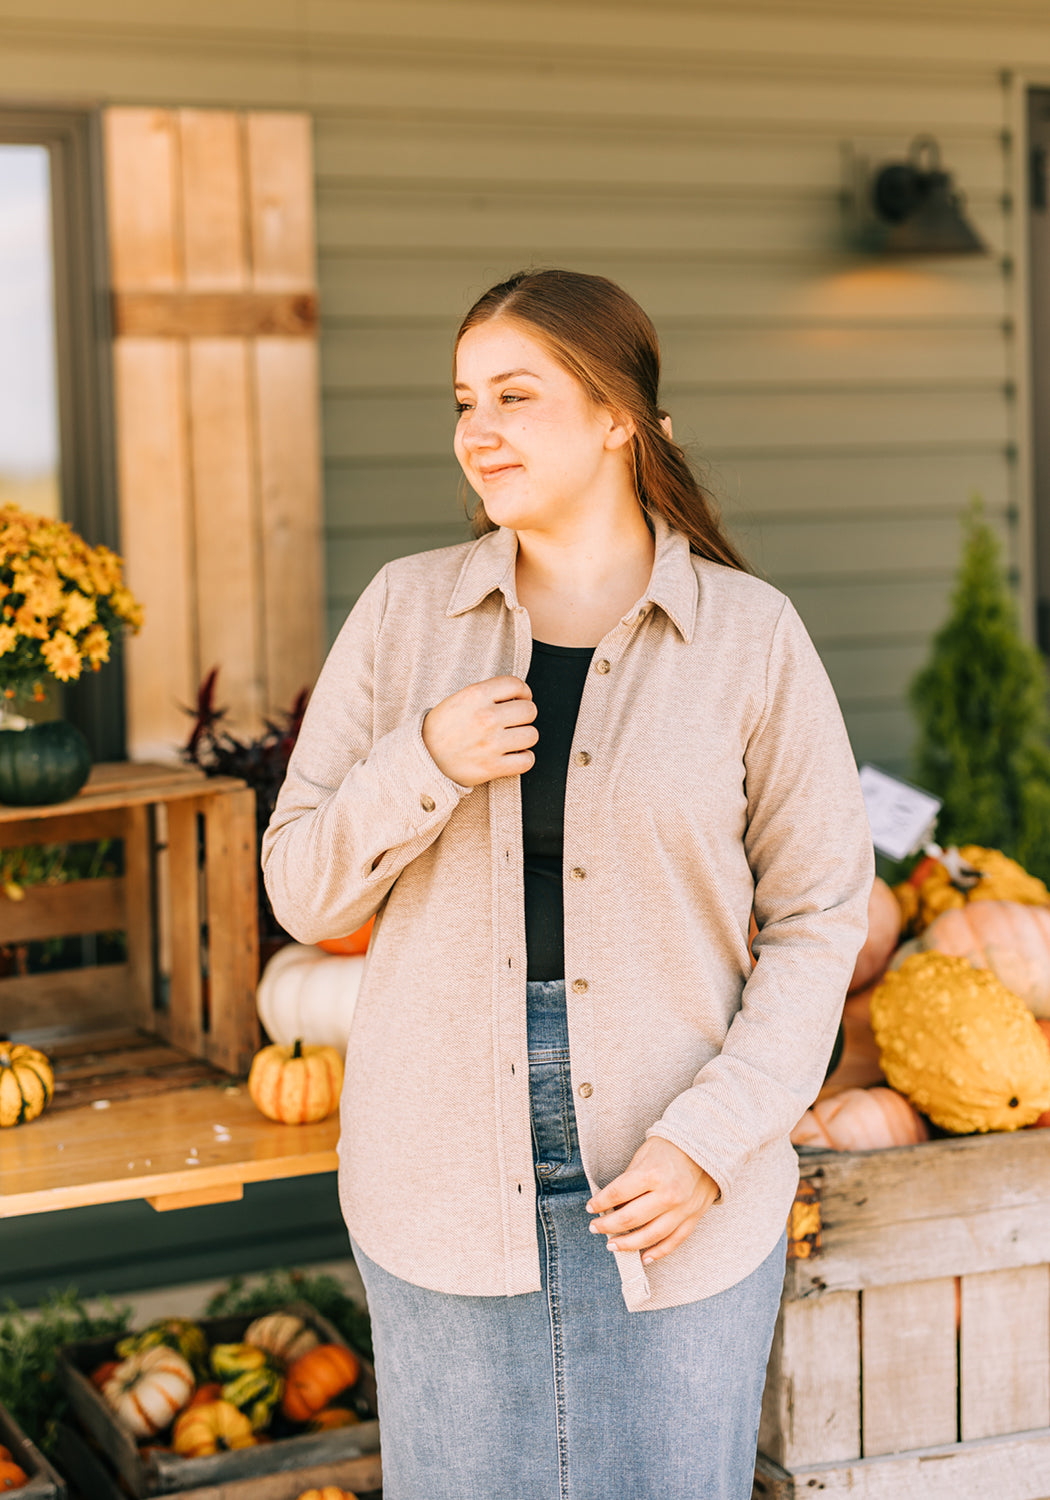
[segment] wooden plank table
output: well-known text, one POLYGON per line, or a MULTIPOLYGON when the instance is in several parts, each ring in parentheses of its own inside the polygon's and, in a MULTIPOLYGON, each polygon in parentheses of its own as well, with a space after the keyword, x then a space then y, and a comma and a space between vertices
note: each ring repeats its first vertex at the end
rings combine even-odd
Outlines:
POLYGON ((98 1103, 43 1115, 27 1126, 5 1131, 0 1139, 0 1218, 141 1198, 159 1210, 239 1200, 247 1183, 333 1171, 337 1166, 338 1114, 313 1125, 282 1125, 264 1119, 250 1100, 245 1083, 225 1080, 141 1098, 118 1099, 99 1109, 98 1103))

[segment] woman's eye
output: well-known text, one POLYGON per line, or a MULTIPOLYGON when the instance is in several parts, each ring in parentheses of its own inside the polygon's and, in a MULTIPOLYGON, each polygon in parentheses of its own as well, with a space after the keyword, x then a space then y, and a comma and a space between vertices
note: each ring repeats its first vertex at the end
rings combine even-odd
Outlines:
POLYGON ((501 400, 505 402, 512 402, 516 403, 526 399, 524 396, 513 393, 505 393, 501 396, 501 400))
POLYGON ((454 410, 456 414, 461 414, 470 409, 468 403, 458 402, 454 404, 454 410))

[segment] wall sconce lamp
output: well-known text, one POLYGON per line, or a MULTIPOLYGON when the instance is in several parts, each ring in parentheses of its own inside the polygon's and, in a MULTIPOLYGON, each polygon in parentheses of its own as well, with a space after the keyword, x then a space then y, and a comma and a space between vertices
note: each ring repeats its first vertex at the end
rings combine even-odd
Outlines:
POLYGON ((990 253, 964 214, 964 197, 955 189, 951 175, 941 167, 939 143, 930 135, 919 135, 912 141, 906 161, 889 161, 869 172, 865 163, 857 157, 853 192, 850 196, 855 222, 855 237, 860 249, 888 256, 946 256, 990 253))

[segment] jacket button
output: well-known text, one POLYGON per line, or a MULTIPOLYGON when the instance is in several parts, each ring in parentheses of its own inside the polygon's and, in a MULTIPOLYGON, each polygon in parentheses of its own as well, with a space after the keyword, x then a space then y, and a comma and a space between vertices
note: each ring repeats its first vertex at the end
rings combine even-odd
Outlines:
POLYGON ((427 794, 423 794, 420 799, 420 803, 423 810, 428 813, 434 811, 436 806, 435 800, 427 794))
POLYGON ((603 675, 608 673, 610 670, 610 664, 608 660, 604 659, 599 659, 595 664, 595 669, 598 673, 603 675))
POLYGON ((583 993, 587 991, 588 987, 588 983, 584 978, 579 978, 574 980, 572 986, 573 991, 577 993, 583 993))
POLYGON ((584 1098, 590 1098, 593 1093, 593 1086, 589 1083, 584 1083, 579 1086, 578 1091, 579 1095, 584 1098))
POLYGON ((577 765, 586 766, 590 764, 592 758, 589 752, 583 751, 579 751, 575 758, 577 765))
POLYGON ((586 876, 586 871, 582 868, 576 867, 571 870, 571 878, 577 880, 583 880, 586 876))

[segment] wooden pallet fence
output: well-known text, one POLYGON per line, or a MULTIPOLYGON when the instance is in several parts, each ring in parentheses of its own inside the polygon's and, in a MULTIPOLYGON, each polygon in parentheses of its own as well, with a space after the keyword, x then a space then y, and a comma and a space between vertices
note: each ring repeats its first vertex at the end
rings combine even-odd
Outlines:
POLYGON ((880 1152, 802 1154, 799 1198, 810 1233, 797 1240, 788 1267, 763 1404, 755 1495, 785 1500, 818 1492, 824 1497, 978 1500, 1043 1500, 1050 1495, 1050 1130, 929 1142, 880 1152))
POLYGON ((148 601, 144 629, 126 647, 128 744, 134 758, 170 758, 185 732, 181 704, 193 702, 199 681, 216 664, 229 727, 252 734, 315 679, 323 654, 323 572, 318 321, 311 120, 303 113, 112 107, 103 112, 107 211, 113 316, 116 431, 122 549, 137 594, 148 601))

